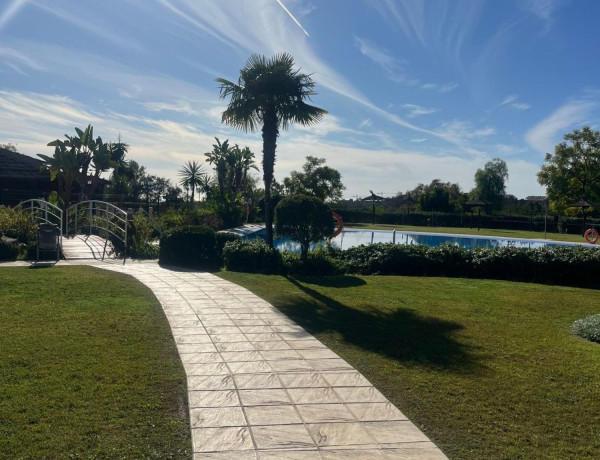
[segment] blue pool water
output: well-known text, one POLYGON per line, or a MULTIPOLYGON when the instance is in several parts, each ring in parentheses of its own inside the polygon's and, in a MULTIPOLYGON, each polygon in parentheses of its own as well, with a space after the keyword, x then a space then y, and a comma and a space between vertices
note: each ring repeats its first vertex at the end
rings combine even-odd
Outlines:
MULTIPOLYGON (((535 239, 524 239, 467 235, 391 231, 385 230, 359 230, 347 229, 331 241, 333 246, 340 249, 346 249, 364 244, 381 243, 410 244, 423 244, 436 247, 446 243, 456 245, 468 249, 474 249, 480 247, 503 247, 510 246, 520 248, 538 248, 546 246, 569 246, 582 245, 588 247, 599 247, 589 244, 569 243, 535 239)), ((301 252, 299 244, 287 238, 278 238, 274 241, 275 247, 281 251, 301 252)), ((264 228, 245 235, 250 240, 260 238, 264 239, 264 228)), ((319 245, 313 245, 312 250, 319 245)))

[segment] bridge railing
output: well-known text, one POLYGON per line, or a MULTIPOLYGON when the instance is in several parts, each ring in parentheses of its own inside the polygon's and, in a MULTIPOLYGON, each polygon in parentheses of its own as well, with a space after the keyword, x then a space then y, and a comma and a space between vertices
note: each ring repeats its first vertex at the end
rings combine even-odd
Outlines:
POLYGON ((60 231, 60 244, 62 244, 63 226, 63 210, 51 203, 41 199, 30 199, 19 203, 15 208, 29 213, 32 220, 38 223, 49 223, 57 226, 60 231))
POLYGON ((95 234, 112 242, 116 247, 117 251, 121 252, 125 255, 127 247, 127 212, 108 202, 93 200, 79 202, 69 207, 66 212, 66 235, 85 234, 95 234))

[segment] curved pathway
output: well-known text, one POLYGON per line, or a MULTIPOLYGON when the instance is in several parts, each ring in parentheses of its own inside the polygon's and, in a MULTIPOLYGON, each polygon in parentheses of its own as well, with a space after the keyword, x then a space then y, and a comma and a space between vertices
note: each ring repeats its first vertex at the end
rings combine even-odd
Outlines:
POLYGON ((181 269, 166 269, 154 263, 130 263, 124 264, 91 262, 90 265, 131 275, 150 288, 161 303, 172 330, 187 376, 194 459, 409 459, 434 460, 447 458, 437 447, 355 369, 271 305, 245 289, 211 274, 181 269))

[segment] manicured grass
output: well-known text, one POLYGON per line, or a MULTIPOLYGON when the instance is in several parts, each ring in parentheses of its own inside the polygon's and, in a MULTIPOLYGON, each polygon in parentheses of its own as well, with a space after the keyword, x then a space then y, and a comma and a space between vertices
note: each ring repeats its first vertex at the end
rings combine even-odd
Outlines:
MULTIPOLYGON (((490 236, 513 238, 540 239, 544 239, 544 232, 537 232, 518 230, 486 229, 452 227, 407 226, 386 224, 378 224, 374 225, 366 223, 357 224, 353 223, 345 225, 345 228, 354 229, 377 230, 392 230, 410 232, 410 231, 432 233, 465 234, 469 235, 490 236)), ((557 241, 587 243, 581 235, 553 233, 547 232, 546 239, 557 241)))
POLYGON ((481 459, 598 458, 600 447, 600 345, 576 337, 571 331, 572 321, 600 311, 600 292, 591 290, 485 280, 370 276, 362 277, 298 278, 222 272, 220 276, 246 287, 267 300, 295 320, 359 370, 453 459, 481 459))
POLYGON ((143 458, 169 459, 192 458, 185 376, 167 321, 157 300, 145 286, 130 277, 89 267, 55 267, 50 269, 0 268, 0 457, 29 459, 48 458, 143 458))

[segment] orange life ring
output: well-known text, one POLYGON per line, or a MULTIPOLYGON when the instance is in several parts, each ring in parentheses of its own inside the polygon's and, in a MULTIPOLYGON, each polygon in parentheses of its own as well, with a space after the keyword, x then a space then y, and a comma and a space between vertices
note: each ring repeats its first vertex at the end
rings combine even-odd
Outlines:
POLYGON ((333 219, 334 218, 337 222, 337 228, 334 232, 329 238, 334 238, 339 235, 342 231, 344 227, 344 224, 342 218, 338 213, 332 212, 333 219))
POLYGON ((591 244, 595 244, 598 240, 600 236, 599 232, 595 229, 594 228, 590 228, 585 232, 584 236, 587 242, 591 244))

